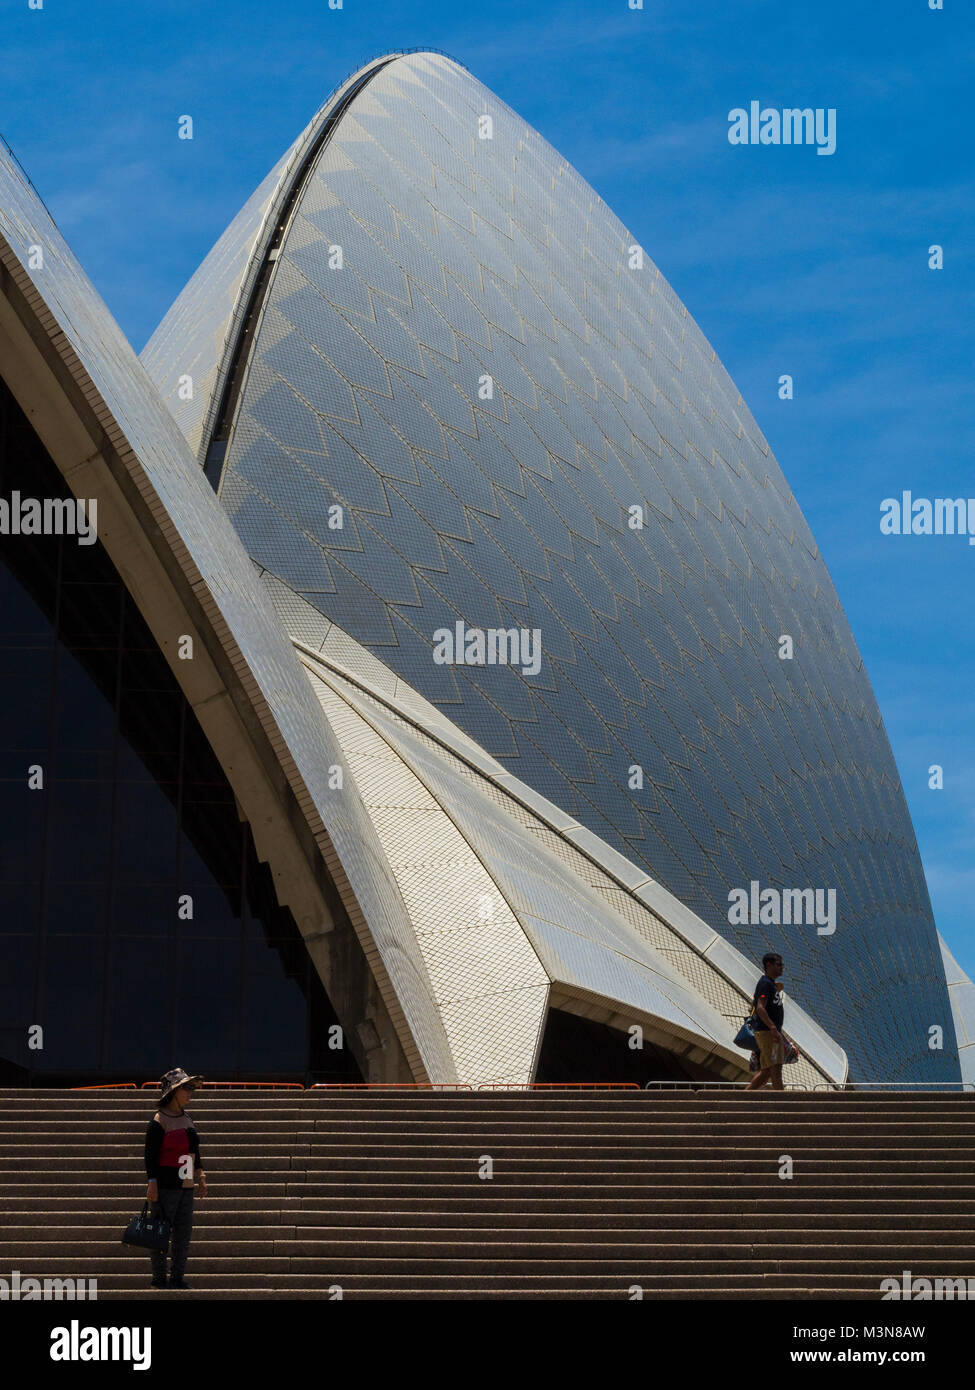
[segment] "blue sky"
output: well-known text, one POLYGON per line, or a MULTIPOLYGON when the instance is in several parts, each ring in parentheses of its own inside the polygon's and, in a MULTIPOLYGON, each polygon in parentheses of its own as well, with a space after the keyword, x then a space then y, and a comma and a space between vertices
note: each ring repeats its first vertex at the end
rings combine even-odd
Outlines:
POLYGON ((975 604, 975 550, 957 537, 881 537, 878 504, 908 487, 918 496, 975 496, 975 395, 972 391, 975 173, 969 115, 975 28, 970 0, 946 0, 940 13, 921 0, 860 4, 839 0, 646 0, 642 12, 618 0, 457 5, 433 0, 348 0, 336 11, 323 0, 49 0, 36 12, 23 0, 0 0, 0 130, 13 147, 79 258, 137 351, 231 217, 336 84, 369 57, 392 48, 430 46, 447 51, 540 131, 598 191, 653 257, 717 350, 770 441, 825 556, 870 674, 906 790, 939 926, 969 974, 975 977, 975 604), (837 151, 827 158, 809 148, 731 147, 727 112, 755 98, 768 106, 836 107, 837 151), (194 141, 176 140, 177 117, 194 116, 194 141), (928 270, 927 247, 944 245, 945 269, 928 270), (776 397, 781 373, 795 377, 795 400, 776 397), (944 766, 944 790, 928 790, 928 766, 944 766))

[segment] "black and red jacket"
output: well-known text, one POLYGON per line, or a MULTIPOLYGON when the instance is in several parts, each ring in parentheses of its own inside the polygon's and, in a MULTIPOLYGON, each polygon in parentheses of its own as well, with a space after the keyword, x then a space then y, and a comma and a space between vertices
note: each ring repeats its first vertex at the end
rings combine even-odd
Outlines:
POLYGON ((187 1112, 175 1116, 159 1110, 147 1125, 145 1141, 145 1166, 148 1179, 156 1181, 160 1189, 193 1188, 194 1175, 202 1170, 198 1135, 187 1112), (188 1167, 189 1177, 182 1177, 179 1171, 186 1156, 192 1156, 192 1163, 188 1167))

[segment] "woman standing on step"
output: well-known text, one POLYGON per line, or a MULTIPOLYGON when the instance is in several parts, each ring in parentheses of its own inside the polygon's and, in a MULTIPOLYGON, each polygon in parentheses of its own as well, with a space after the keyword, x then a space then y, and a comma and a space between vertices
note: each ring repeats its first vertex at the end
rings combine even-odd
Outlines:
POLYGON ((147 1195, 154 1215, 161 1210, 170 1222, 172 1259, 170 1278, 166 1279, 166 1250, 152 1252, 152 1287, 188 1288, 184 1276, 192 1229, 195 1176, 199 1178, 201 1199, 206 1196, 207 1185, 200 1158, 199 1138, 185 1107, 196 1087, 206 1079, 201 1076, 190 1076, 181 1068, 173 1068, 161 1078, 159 1108, 147 1126, 145 1144, 145 1165, 148 1178, 147 1195))

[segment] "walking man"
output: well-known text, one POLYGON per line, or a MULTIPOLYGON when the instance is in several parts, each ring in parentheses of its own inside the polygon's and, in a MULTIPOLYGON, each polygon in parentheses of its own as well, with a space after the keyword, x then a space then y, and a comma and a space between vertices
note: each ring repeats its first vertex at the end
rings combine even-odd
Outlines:
POLYGON ((199 1178, 201 1198, 206 1196, 206 1176, 201 1170, 200 1149, 198 1135, 185 1108, 197 1085, 205 1079, 201 1076, 190 1076, 181 1068, 173 1068, 161 1079, 159 1108, 147 1126, 145 1144, 145 1165, 148 1178, 147 1195, 154 1214, 161 1209, 170 1222, 172 1262, 169 1284, 166 1279, 166 1251, 152 1251, 152 1285, 156 1287, 187 1288, 184 1278, 192 1228, 195 1177, 199 1178))
POLYGON ((762 963, 764 972, 756 987, 753 1001, 754 1031, 759 1053, 759 1069, 746 1089, 759 1089, 769 1083, 772 1089, 783 1090, 782 1065, 785 1060, 787 1041, 781 1031, 784 1015, 784 1007, 775 982, 785 972, 781 956, 772 952, 763 955, 762 963))

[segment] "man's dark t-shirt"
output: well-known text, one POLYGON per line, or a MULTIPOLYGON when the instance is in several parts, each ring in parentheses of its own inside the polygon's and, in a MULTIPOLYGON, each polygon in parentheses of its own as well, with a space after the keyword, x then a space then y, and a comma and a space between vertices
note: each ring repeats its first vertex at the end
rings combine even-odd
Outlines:
POLYGON ((759 1002, 763 1004, 768 1015, 775 1027, 781 1029, 784 1016, 784 1006, 780 1001, 776 983, 768 975, 763 975, 758 983, 753 1000, 753 1008, 754 1020, 753 1031, 768 1031, 767 1027, 757 1012, 757 1006, 759 1002))

